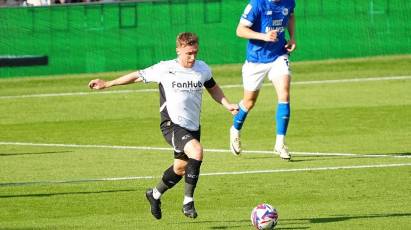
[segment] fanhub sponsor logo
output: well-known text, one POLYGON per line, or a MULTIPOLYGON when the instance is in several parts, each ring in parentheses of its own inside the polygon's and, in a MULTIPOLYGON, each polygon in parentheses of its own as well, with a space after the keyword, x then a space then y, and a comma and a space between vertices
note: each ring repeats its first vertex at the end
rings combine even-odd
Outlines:
POLYGON ((183 82, 179 82, 173 81, 172 84, 172 88, 200 88, 204 85, 199 81, 195 82, 191 81, 183 82))

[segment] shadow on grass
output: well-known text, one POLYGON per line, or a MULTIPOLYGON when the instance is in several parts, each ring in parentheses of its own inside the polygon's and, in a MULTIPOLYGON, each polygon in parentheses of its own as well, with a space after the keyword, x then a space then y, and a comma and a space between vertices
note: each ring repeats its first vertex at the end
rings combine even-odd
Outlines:
MULTIPOLYGON (((206 221, 208 220, 201 221, 195 220, 195 222, 191 221, 180 223, 178 224, 191 224, 189 225, 196 224, 215 224, 215 226, 207 227, 207 229, 217 229, 215 230, 222 229, 234 229, 239 228, 244 229, 244 227, 249 226, 251 230, 252 229, 251 220, 249 219, 244 219, 242 220, 233 221, 235 220, 213 221, 206 221)), ((274 229, 307 229, 310 227, 289 227, 285 226, 283 227, 278 227, 274 229)))
POLYGON ((399 217, 407 217, 411 216, 411 213, 387 213, 383 214, 379 214, 359 215, 358 216, 352 215, 345 215, 328 217, 312 218, 291 219, 289 219, 279 220, 284 224, 303 224, 300 222, 307 222, 315 224, 320 223, 327 223, 345 221, 349 220, 362 219, 378 218, 399 217))
POLYGON ((313 161, 330 160, 351 159, 362 159, 366 158, 373 159, 381 158, 398 157, 406 157, 411 156, 411 153, 380 153, 376 154, 358 154, 354 156, 348 156, 350 155, 345 156, 329 155, 301 155, 293 156, 293 158, 289 161, 292 162, 302 162, 313 161), (380 155, 382 156, 377 156, 380 155))
POLYGON ((236 220, 214 221, 209 220, 208 222, 207 220, 201 221, 195 220, 195 222, 190 221, 181 223, 179 224, 200 224, 198 225, 205 224, 215 224, 215 226, 208 227, 208 229, 217 229, 215 230, 222 229, 229 229, 244 228, 244 226, 250 225, 251 228, 251 223, 249 219, 244 219, 242 220, 236 220))
POLYGON ((107 190, 99 191, 79 192, 70 192, 52 193, 48 193, 28 194, 8 195, 0 195, 0 199, 11 198, 18 198, 37 197, 39 198, 44 197, 62 196, 69 195, 80 195, 99 194, 110 193, 129 192, 134 192, 138 190, 132 189, 126 189, 124 190, 107 190))
POLYGON ((386 153, 394 156, 410 156, 411 154, 411 152, 404 152, 402 153, 386 153))
MULTIPOLYGON (((268 156, 257 156, 249 157, 248 155, 246 159, 254 160, 261 159, 270 159, 277 160, 285 162, 295 162, 293 163, 300 162, 317 161, 334 160, 349 159, 370 158, 377 158, 374 156, 367 156, 366 154, 362 155, 354 156, 346 156, 326 155, 293 155, 292 159, 288 161, 289 160, 283 160, 277 155, 272 154, 274 155, 268 156)), ((402 156, 400 155, 392 155, 395 156, 402 156)))
POLYGON ((16 156, 27 155, 38 155, 55 154, 65 153, 74 152, 72 151, 51 151, 47 152, 34 152, 18 153, 0 153, 0 157, 16 156))
POLYGON ((357 157, 347 157, 329 156, 294 156, 292 160, 289 162, 301 162, 316 161, 335 160, 344 160, 366 158, 370 158, 375 159, 376 157, 359 156, 357 157))

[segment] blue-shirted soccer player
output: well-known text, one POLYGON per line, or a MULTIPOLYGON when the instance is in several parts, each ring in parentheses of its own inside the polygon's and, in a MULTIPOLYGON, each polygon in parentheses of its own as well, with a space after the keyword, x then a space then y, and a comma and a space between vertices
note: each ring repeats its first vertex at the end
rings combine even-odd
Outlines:
POLYGON ((241 153, 240 131, 248 114, 254 106, 258 97, 259 92, 266 75, 272 82, 276 91, 278 102, 275 119, 276 121, 276 142, 273 150, 283 159, 290 160, 291 156, 285 143, 285 137, 290 116, 290 103, 289 103, 291 72, 290 72, 288 56, 296 47, 295 38, 295 19, 294 14, 295 0, 250 0, 242 15, 236 31, 237 36, 248 39, 246 61, 242 69, 244 92, 243 100, 239 102, 240 110, 233 120, 233 125, 230 129, 230 149, 236 155, 241 153), (285 31, 287 28, 290 39, 287 41, 285 37, 285 31))

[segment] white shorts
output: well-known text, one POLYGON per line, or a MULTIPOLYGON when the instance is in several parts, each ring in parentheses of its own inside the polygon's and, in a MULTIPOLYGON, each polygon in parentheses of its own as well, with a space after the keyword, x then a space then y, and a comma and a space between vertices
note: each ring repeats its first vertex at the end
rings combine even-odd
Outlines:
POLYGON ((272 81, 276 78, 282 77, 287 75, 291 76, 291 71, 289 67, 288 55, 284 55, 280 56, 273 62, 269 63, 254 63, 246 61, 243 66, 242 69, 243 86, 245 90, 250 91, 258 91, 262 86, 265 76, 268 75, 269 80, 272 81))

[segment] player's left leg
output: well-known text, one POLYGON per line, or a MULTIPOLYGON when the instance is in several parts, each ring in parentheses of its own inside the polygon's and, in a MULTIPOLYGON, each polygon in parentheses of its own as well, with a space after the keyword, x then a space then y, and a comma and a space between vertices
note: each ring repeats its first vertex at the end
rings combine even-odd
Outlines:
POLYGON ((280 57, 273 63, 273 67, 269 74, 269 77, 273 84, 275 88, 277 95, 278 102, 276 114, 275 118, 276 122, 276 141, 274 151, 278 153, 282 159, 290 160, 291 156, 288 151, 285 141, 285 137, 286 135, 290 117, 290 90, 291 74, 290 70, 288 66, 288 57, 289 56, 285 55, 280 57))
POLYGON ((196 139, 192 139, 184 145, 184 151, 188 158, 187 164, 185 168, 185 190, 184 194, 185 194, 183 203, 183 207, 182 212, 188 217, 193 218, 197 218, 197 212, 194 206, 194 194, 195 190, 199 177, 200 173, 200 169, 203 157, 203 149, 201 143, 196 139))

